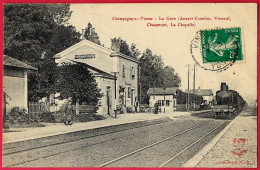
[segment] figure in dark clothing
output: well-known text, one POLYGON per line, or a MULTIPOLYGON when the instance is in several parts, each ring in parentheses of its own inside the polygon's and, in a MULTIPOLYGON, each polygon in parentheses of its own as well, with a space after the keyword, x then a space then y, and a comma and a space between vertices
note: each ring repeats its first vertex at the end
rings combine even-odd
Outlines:
POLYGON ((154 105, 154 114, 158 114, 158 112, 159 106, 157 101, 154 105))
POLYGON ((134 103, 135 107, 135 111, 137 114, 138 110, 138 106, 139 104, 137 100, 135 98, 135 105, 134 103))
POLYGON ((70 99, 66 105, 65 109, 64 124, 67 125, 72 125, 73 123, 74 117, 74 113, 73 109, 72 102, 70 99))

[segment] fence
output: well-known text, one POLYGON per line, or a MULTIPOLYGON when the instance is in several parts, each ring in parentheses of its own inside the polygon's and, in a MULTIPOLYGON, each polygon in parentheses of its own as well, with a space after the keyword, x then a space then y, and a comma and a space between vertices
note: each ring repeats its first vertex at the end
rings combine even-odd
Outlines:
POLYGON ((49 103, 40 102, 42 103, 34 102, 30 102, 29 105, 29 114, 35 117, 38 117, 41 113, 45 112, 49 112, 50 111, 50 107, 49 103))
MULTIPOLYGON (((95 113, 95 106, 93 105, 79 105, 79 113, 95 113)), ((64 111, 66 107, 66 105, 62 105, 59 110, 62 111, 64 111)), ((74 112, 76 113, 76 105, 72 105, 73 107, 74 112)))

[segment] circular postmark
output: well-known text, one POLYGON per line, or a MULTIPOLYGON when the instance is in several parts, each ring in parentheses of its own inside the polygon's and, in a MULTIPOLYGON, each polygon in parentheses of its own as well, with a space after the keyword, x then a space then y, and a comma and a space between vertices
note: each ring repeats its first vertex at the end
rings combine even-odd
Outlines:
POLYGON ((205 70, 220 72, 226 70, 234 64, 238 60, 243 60, 242 52, 241 49, 240 28, 218 29, 209 30, 197 31, 195 36, 191 42, 190 47, 190 52, 192 57, 196 64, 205 70))

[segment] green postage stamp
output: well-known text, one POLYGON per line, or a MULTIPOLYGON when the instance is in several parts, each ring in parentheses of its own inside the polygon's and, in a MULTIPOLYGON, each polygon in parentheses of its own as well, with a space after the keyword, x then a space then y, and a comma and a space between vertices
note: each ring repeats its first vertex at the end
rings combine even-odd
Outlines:
POLYGON ((226 29, 222 29, 206 30, 200 31, 201 35, 201 46, 203 61, 203 63, 225 62, 228 61, 236 61, 243 60, 242 50, 241 39, 241 29, 239 28, 230 28, 226 29))

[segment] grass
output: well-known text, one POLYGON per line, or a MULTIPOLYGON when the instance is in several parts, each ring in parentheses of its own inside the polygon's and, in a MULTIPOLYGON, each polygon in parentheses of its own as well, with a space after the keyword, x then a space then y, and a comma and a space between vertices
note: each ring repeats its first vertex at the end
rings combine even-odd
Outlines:
POLYGON ((21 123, 14 123, 6 122, 5 126, 7 127, 3 129, 6 129, 8 133, 9 132, 13 132, 12 131, 7 129, 11 128, 31 128, 38 127, 42 127, 46 126, 38 122, 34 122, 26 123, 25 122, 21 123))

